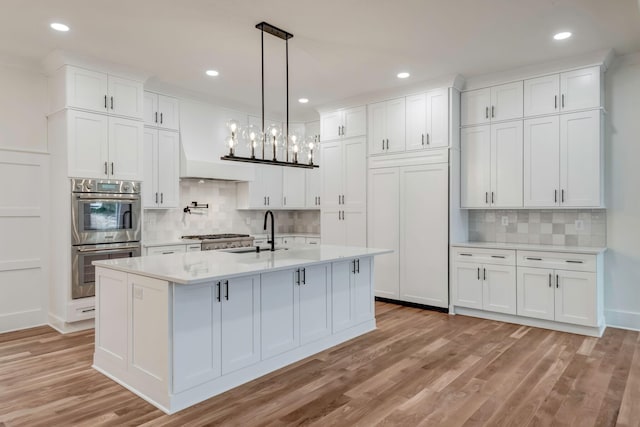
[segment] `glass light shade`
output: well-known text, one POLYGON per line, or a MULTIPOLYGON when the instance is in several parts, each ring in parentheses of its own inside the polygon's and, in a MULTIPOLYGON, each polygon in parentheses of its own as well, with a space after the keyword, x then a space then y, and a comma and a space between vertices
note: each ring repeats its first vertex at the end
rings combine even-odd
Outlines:
POLYGON ((234 119, 230 119, 227 123, 227 127, 231 133, 233 135, 237 135, 240 131, 240 125, 238 121, 234 119))

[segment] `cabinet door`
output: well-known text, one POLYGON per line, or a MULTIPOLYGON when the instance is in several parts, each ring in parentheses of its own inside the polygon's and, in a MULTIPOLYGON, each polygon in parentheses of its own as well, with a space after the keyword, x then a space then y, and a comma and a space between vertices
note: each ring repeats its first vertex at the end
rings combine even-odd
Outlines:
POLYGON ((81 112, 68 109, 67 114, 68 144, 68 154, 69 168, 68 172, 70 177, 93 178, 108 178, 108 117, 100 114, 81 112))
POLYGON ((305 207, 305 192, 306 184, 305 179, 307 170, 305 169, 289 167, 282 168, 283 179, 282 183, 283 193, 283 208, 301 208, 305 207))
POLYGON ((154 126, 158 126, 159 119, 158 114, 158 94, 150 92, 144 91, 143 106, 143 119, 145 125, 154 126))
POLYGON ((523 81, 491 87, 491 112, 490 110, 491 121, 501 121, 522 118, 523 114, 523 81))
POLYGON ((367 219, 366 210, 351 210, 343 211, 343 216, 344 242, 343 244, 348 246, 363 247, 367 247, 367 225, 366 227, 367 219))
POLYGON ((306 200, 305 206, 308 208, 314 208, 318 209, 321 204, 321 173, 319 169, 307 169, 305 178, 306 186, 305 196, 306 200))
POLYGON ((371 273, 371 257, 356 259, 356 273, 352 275, 352 279, 354 312, 354 319, 355 323, 365 322, 374 318, 374 298, 371 273))
POLYGON ((320 148, 323 165, 320 169, 322 184, 322 207, 332 210, 336 210, 341 209, 341 199, 343 184, 343 149, 341 141, 334 141, 336 142, 322 143, 320 148))
POLYGON ((118 115, 134 118, 143 119, 143 114, 144 96, 142 83, 136 81, 108 75, 109 112, 118 115))
POLYGON ((261 321, 262 327, 262 358, 265 359, 293 349, 299 345, 300 341, 298 320, 300 315, 299 298, 300 289, 297 283, 297 270, 287 270, 261 274, 261 299, 262 317, 261 321))
POLYGON ((559 205, 560 157, 559 120, 558 116, 550 116, 541 118, 524 120, 524 207, 551 207, 559 205))
POLYGON ((491 88, 486 88, 461 93, 461 126, 488 123, 490 122, 491 88))
POLYGON ((261 332, 260 281, 260 276, 246 276, 222 281, 220 290, 222 303, 221 312, 222 325, 221 344, 222 375, 257 363, 261 360, 260 341, 261 332))
POLYGON ((427 119, 426 94, 420 94, 418 95, 410 96, 406 97, 406 150, 418 150, 426 147, 426 139, 427 127, 426 123, 427 119))
POLYGON ((561 195, 560 199, 562 206, 573 207, 597 207, 601 205, 601 144, 600 139, 601 135, 600 110, 594 110, 585 112, 560 115, 560 181, 561 195))
POLYGON ((522 188, 523 176, 523 131, 522 120, 491 125, 491 192, 490 199, 492 207, 523 207, 523 202, 522 188))
POLYGON ((588 326, 598 326, 596 299, 597 292, 596 273, 566 271, 556 270, 555 307, 555 320, 563 322, 588 326))
POLYGON ((368 132, 369 146, 369 154, 378 154, 386 152, 387 125, 386 112, 386 102, 379 102, 368 106, 369 128, 368 132))
POLYGON ((333 333, 339 332, 353 325, 354 321, 354 308, 352 303, 353 297, 351 282, 352 271, 353 267, 353 260, 344 260, 346 261, 333 262, 331 271, 332 283, 332 327, 333 333))
MULTIPOLYGON (((361 137, 348 140, 343 142, 343 190, 341 194, 343 195, 343 209, 366 212, 366 184, 367 170, 366 147, 365 137, 361 137)), ((335 173, 338 169, 333 169, 326 171, 329 173, 335 173)), ((325 162, 323 156, 323 167, 327 169, 328 164, 325 162)))
POLYGON ((159 206, 163 208, 175 208, 179 206, 179 134, 175 132, 165 131, 160 130, 158 133, 158 159, 157 163, 158 175, 159 206))
POLYGON ((388 141, 387 146, 387 152, 401 152, 405 150, 405 101, 404 97, 399 99, 391 100, 386 102, 386 137, 388 141))
POLYGON ((330 335, 332 333, 331 322, 331 285, 329 273, 329 266, 325 264, 307 267, 303 268, 303 283, 299 286, 300 298, 300 341, 301 345, 311 342, 330 335))
POLYGON ((559 111, 560 107, 560 99, 559 95, 560 85, 560 77, 557 73, 553 75, 541 77, 524 81, 524 117, 531 116, 554 113, 559 111))
POLYGON ((344 110, 343 115, 344 137, 354 137, 366 135, 367 129, 367 124, 366 115, 367 111, 365 106, 361 106, 344 110))
POLYGON ((262 187, 267 197, 267 207, 272 208, 277 208, 282 207, 283 197, 282 179, 283 175, 282 167, 268 166, 264 166, 262 170, 262 187))
POLYGON ((158 97, 158 110, 159 114, 158 121, 158 126, 165 129, 174 130, 179 130, 179 99, 168 96, 160 95, 158 97))
POLYGON ((345 226, 345 222, 342 218, 342 210, 325 208, 321 209, 321 237, 323 244, 332 245, 346 245, 345 226))
POLYGON ((114 179, 131 180, 139 180, 143 179, 143 153, 142 146, 144 127, 143 122, 126 119, 113 117, 109 117, 108 121, 109 125, 109 171, 110 177, 114 179))
POLYGON ((516 286, 516 268, 512 266, 485 265, 482 272, 483 278, 483 309, 489 311, 511 314, 515 315, 517 311, 516 286))
POLYGON ((107 85, 107 74, 70 66, 66 67, 66 90, 67 106, 101 112, 107 111, 108 105, 106 96, 108 92, 107 85))
MULTIPOLYGON (((448 228, 442 224, 448 224, 448 163, 405 167, 400 169, 400 201, 399 205, 400 219, 400 300, 444 308, 448 307, 448 278, 448 228)), ((386 247, 372 244, 373 247, 386 247)), ((378 258, 374 265, 378 266, 378 258)))
POLYGON ((447 147, 449 144, 449 135, 448 92, 447 88, 439 90, 428 92, 426 96, 426 129, 425 146, 428 148, 434 148, 447 147))
POLYGON ((537 268, 517 267, 517 315, 549 320, 554 320, 554 289, 553 270, 537 268))
POLYGON ((368 242, 371 247, 393 249, 393 253, 381 255, 376 258, 374 266, 375 272, 375 280, 374 287, 376 296, 393 299, 399 299, 399 247, 400 241, 399 226, 400 196, 399 198, 400 185, 398 168, 382 168, 378 169, 371 169, 369 173, 368 224, 368 242))
POLYGON ((144 128, 143 143, 143 172, 142 195, 143 208, 153 208, 157 207, 159 202, 158 185, 158 131, 155 129, 144 128))
POLYGON ((465 208, 489 207, 490 203, 489 194, 491 183, 491 129, 489 125, 470 128, 462 128, 461 133, 461 206, 465 208))
POLYGON ((331 141, 335 140, 340 139, 340 130, 342 125, 342 121, 343 113, 339 111, 329 113, 321 115, 321 141, 331 141))
POLYGON ((561 111, 568 111, 591 108, 596 108, 601 107, 600 66, 593 67, 564 73, 560 74, 561 104, 561 111))
POLYGON ((453 285, 455 288, 454 305, 458 306, 479 309, 483 309, 483 283, 481 274, 482 266, 478 264, 466 263, 456 263, 454 270, 454 276, 453 285))

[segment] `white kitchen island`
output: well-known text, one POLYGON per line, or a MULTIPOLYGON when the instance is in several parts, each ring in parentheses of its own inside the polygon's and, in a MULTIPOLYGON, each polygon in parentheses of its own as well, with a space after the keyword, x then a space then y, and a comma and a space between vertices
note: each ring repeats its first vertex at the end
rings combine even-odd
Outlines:
POLYGON ((167 413, 173 413, 270 372, 375 329, 373 281, 373 256, 391 252, 387 250, 323 245, 310 248, 294 248, 272 252, 231 253, 212 251, 96 261, 96 326, 94 368, 111 378, 167 413))

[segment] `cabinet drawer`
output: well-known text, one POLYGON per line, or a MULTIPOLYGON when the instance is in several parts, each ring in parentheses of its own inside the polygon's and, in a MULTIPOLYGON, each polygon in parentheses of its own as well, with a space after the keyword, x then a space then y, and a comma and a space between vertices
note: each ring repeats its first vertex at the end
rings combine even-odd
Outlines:
POLYGON ((163 246, 151 247, 147 248, 146 255, 160 255, 178 253, 184 253, 186 250, 185 245, 166 245, 168 246, 163 246))
POLYGON ((497 265, 516 265, 516 255, 514 250, 488 249, 478 248, 453 247, 453 259, 457 262, 468 262, 497 265))
POLYGON ((595 272, 597 263, 596 260, 596 255, 553 252, 527 251, 517 251, 517 265, 520 267, 533 267, 554 269, 565 270, 578 271, 595 272))

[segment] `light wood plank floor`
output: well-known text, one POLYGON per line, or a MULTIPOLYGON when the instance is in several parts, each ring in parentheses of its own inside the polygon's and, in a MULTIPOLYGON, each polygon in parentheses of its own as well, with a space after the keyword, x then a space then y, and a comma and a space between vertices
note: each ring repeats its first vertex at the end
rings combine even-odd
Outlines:
POLYGON ((92 369, 93 330, 62 336, 47 326, 0 335, 0 426, 133 425, 171 425, 280 426, 285 425, 354 426, 390 425, 397 426, 555 425, 562 426, 640 426, 640 336, 638 332, 608 329, 603 338, 597 339, 527 327, 415 309, 383 303, 376 303, 378 330, 326 351, 171 416, 165 414, 92 369))

